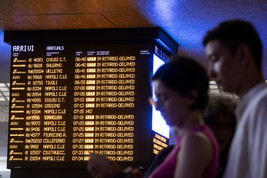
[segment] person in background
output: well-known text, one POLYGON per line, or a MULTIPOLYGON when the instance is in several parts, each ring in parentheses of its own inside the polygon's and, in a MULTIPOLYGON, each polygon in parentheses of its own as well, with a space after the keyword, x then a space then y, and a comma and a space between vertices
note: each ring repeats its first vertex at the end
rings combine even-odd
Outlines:
POLYGON ((223 94, 211 94, 209 97, 209 103, 203 114, 204 120, 207 125, 213 130, 215 137, 216 137, 219 144, 220 156, 218 169, 216 178, 222 178, 226 165, 231 141, 235 131, 236 125, 236 120, 235 113, 234 113, 237 103, 237 99, 232 96, 228 96, 223 94))
POLYGON ((226 169, 224 174, 224 178, 267 178, 267 120, 267 84, 265 83, 261 68, 262 58, 262 44, 258 34, 252 24, 246 21, 238 19, 234 19, 223 22, 207 33, 203 40, 206 51, 206 55, 209 61, 209 75, 221 86, 224 91, 234 93, 238 95, 240 99, 240 102, 236 110, 236 115, 238 122, 237 127, 231 146, 226 169))
MULTIPOLYGON (((168 125, 177 126, 179 130, 176 144, 174 147, 161 164, 155 168, 149 176, 151 178, 173 177, 178 178, 215 178, 219 159, 219 150, 217 141, 212 132, 207 125, 204 124, 202 113, 206 106, 208 101, 208 78, 206 70, 197 62, 191 58, 181 57, 176 57, 169 62, 161 66, 154 75, 152 79, 156 98, 152 102, 161 113, 168 125)), ((104 177, 110 177, 118 172, 117 169, 108 169, 98 160, 93 157, 88 164, 88 170, 93 176, 104 177), (116 170, 108 174, 102 173, 107 170, 116 170)), ((128 175, 130 174, 134 177, 143 177, 137 169, 128 169, 128 175)))

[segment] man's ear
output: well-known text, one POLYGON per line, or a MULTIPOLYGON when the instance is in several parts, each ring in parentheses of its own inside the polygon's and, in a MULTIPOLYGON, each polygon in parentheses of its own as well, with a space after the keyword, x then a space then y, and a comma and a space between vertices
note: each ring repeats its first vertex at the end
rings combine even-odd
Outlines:
POLYGON ((245 64, 246 65, 252 61, 250 61, 251 59, 251 53, 249 48, 247 44, 241 44, 238 49, 237 54, 240 60, 241 60, 241 64, 245 64))
POLYGON ((187 104, 190 106, 192 106, 196 101, 198 97, 198 91, 196 90, 192 90, 188 93, 187 100, 187 104))

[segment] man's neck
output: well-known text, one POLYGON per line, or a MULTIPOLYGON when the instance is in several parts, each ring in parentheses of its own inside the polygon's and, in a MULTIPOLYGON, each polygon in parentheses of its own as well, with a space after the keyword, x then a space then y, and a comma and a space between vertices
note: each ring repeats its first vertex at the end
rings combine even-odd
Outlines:
POLYGON ((248 76, 244 77, 244 81, 243 81, 241 86, 239 90, 236 93, 239 97, 240 98, 242 99, 246 93, 247 93, 254 87, 260 83, 264 82, 264 79, 262 74, 258 72, 256 73, 254 73, 250 75, 246 75, 248 76))

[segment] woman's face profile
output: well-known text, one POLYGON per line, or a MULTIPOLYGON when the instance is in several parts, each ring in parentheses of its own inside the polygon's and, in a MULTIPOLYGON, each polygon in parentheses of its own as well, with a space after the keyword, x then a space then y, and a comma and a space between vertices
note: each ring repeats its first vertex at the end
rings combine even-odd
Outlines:
POLYGON ((159 80, 155 80, 154 82, 153 80, 154 89, 156 97, 156 109, 160 111, 163 117, 168 125, 174 125, 178 126, 184 121, 185 115, 189 110, 189 108, 186 103, 186 97, 181 96, 178 92, 166 86, 165 86, 163 82, 159 80))

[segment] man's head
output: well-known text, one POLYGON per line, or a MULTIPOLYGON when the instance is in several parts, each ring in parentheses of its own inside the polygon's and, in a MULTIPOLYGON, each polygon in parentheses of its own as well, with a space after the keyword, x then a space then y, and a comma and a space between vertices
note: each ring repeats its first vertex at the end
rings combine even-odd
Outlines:
POLYGON ((223 90, 230 92, 238 92, 242 86, 243 80, 246 73, 253 68, 253 71, 261 72, 262 45, 261 41, 257 32, 253 26, 248 22, 241 20, 236 19, 223 22, 213 29, 207 33, 208 34, 204 37, 203 44, 206 48, 206 54, 209 60, 209 68, 210 76, 213 78, 222 86, 223 90))
POLYGON ((262 50, 262 45, 261 41, 257 32, 251 23, 242 20, 236 19, 232 20, 231 20, 220 23, 220 24, 206 34, 203 41, 203 45, 206 46, 209 41, 214 40, 218 40, 224 47, 228 49, 231 54, 234 55, 241 44, 246 44, 249 48, 254 57, 255 63, 258 69, 261 70, 262 50))

